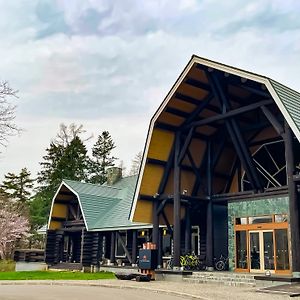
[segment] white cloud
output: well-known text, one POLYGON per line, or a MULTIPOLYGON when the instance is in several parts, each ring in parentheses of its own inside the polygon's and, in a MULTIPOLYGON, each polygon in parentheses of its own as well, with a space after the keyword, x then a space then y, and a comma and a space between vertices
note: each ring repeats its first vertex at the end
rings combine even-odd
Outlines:
POLYGON ((141 148, 145 139, 150 118, 159 105, 193 53, 205 57, 272 77, 300 91, 299 72, 300 30, 293 21, 295 15, 299 16, 300 8, 297 1, 253 1, 245 3, 237 0, 223 2, 206 0, 201 1, 183 0, 179 2, 169 1, 46 1, 5 1, 0 14, 0 29, 2 33, 0 41, 0 78, 9 80, 12 86, 20 90, 16 122, 26 129, 20 138, 11 139, 10 145, 2 154, 1 165, 1 174, 27 166, 35 172, 42 157, 44 149, 55 134, 60 122, 83 124, 88 131, 93 132, 108 130, 112 133, 118 147, 116 155, 128 163, 141 148), (58 6, 48 10, 44 7, 39 6, 37 15, 37 6, 45 3, 58 6), (94 9, 97 14, 91 15, 90 21, 84 18, 94 9), (262 19, 261 14, 266 11, 270 14, 267 19, 262 19))

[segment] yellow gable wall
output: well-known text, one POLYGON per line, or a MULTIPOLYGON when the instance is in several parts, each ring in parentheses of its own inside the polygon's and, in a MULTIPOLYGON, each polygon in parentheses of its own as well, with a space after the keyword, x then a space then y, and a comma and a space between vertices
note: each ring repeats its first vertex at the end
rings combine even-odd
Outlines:
POLYGON ((172 132, 155 128, 152 135, 147 157, 150 158, 158 159, 160 160, 167 161, 174 141, 174 133, 172 132))

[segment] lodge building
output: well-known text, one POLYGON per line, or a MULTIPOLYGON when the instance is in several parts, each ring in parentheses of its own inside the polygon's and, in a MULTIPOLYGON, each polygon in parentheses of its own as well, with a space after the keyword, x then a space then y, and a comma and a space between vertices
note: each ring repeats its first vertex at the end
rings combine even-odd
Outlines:
POLYGON ((300 179, 300 94, 270 78, 198 57, 193 55, 151 120, 139 176, 118 179, 101 186, 81 183, 64 180, 53 199, 48 228, 46 252, 46 263, 53 264, 63 261, 77 262, 86 265, 98 265, 102 260, 112 264, 120 257, 126 264, 135 264, 139 249, 144 241, 150 240, 158 246, 158 264, 163 267, 163 260, 173 256, 175 269, 180 267, 180 255, 193 251, 202 258, 211 269, 214 265, 214 258, 222 254, 229 257, 229 270, 236 272, 264 272, 268 270, 276 274, 290 274, 300 278, 300 263, 299 200, 298 183, 300 179))
POLYGON ((205 241, 203 253, 208 267, 214 267, 214 257, 219 257, 221 253, 229 258, 229 270, 239 272, 264 272, 269 269, 272 273, 300 275, 299 202, 299 193, 297 187, 300 158, 300 94, 293 90, 269 78, 195 56, 190 60, 151 120, 142 163, 130 216, 132 221, 153 223, 152 239, 155 244, 159 239, 159 225, 164 224, 171 228, 174 242, 174 265, 179 268, 180 254, 191 250, 191 226, 199 226, 201 239, 205 241))

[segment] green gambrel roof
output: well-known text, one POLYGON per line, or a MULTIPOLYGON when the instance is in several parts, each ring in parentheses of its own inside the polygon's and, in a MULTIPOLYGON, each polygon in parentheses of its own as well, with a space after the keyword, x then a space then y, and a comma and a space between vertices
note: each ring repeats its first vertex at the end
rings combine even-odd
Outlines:
POLYGON ((135 189, 137 178, 137 176, 131 176, 120 179, 117 183, 112 186, 85 183, 69 180, 63 180, 62 184, 75 193, 79 201, 87 228, 88 231, 101 231, 126 228, 151 227, 151 224, 140 223, 136 223, 129 221, 129 215, 135 189))
MULTIPOLYGON (((296 126, 299 131, 300 131, 300 93, 287 87, 284 85, 274 80, 270 79, 269 80, 272 86, 282 103, 290 117, 292 119, 296 126)), ((295 132, 294 132, 298 139, 299 139, 299 135, 295 132)))

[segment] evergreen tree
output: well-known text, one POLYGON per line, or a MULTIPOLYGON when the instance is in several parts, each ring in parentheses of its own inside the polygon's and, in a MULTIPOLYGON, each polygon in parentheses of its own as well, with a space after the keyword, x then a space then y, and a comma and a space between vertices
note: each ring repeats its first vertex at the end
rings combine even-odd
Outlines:
POLYGON ((88 167, 89 159, 87 153, 86 147, 78 134, 83 133, 82 126, 77 127, 73 123, 69 132, 67 128, 63 123, 60 127, 60 132, 57 136, 57 139, 51 142, 49 147, 46 150, 46 154, 43 158, 43 162, 40 163, 42 169, 38 174, 38 182, 40 185, 37 193, 33 198, 30 208, 31 222, 33 222, 34 226, 41 225, 42 221, 46 222, 50 209, 51 201, 62 180, 67 179, 81 181, 87 181, 88 175, 88 167))
POLYGON ((23 204, 24 204, 29 200, 33 186, 34 179, 30 179, 31 173, 26 169, 28 168, 23 168, 19 174, 17 175, 13 173, 9 173, 5 175, 4 174, 4 179, 1 186, 1 190, 13 200, 15 200, 23 204))
POLYGON ((42 169, 38 177, 38 182, 42 184, 41 189, 52 190, 53 194, 63 179, 68 179, 80 181, 85 181, 87 178, 87 169, 88 159, 86 147, 77 135, 69 144, 64 147, 63 145, 57 145, 53 142, 51 143, 49 148, 46 148, 47 154, 43 157, 45 161, 41 162, 42 169))
POLYGON ((103 131, 101 135, 99 135, 97 141, 94 145, 92 149, 92 154, 93 158, 90 161, 90 177, 89 181, 92 183, 99 183, 101 184, 107 181, 107 168, 114 165, 114 163, 117 158, 111 155, 111 151, 116 147, 110 134, 108 131, 103 131))

